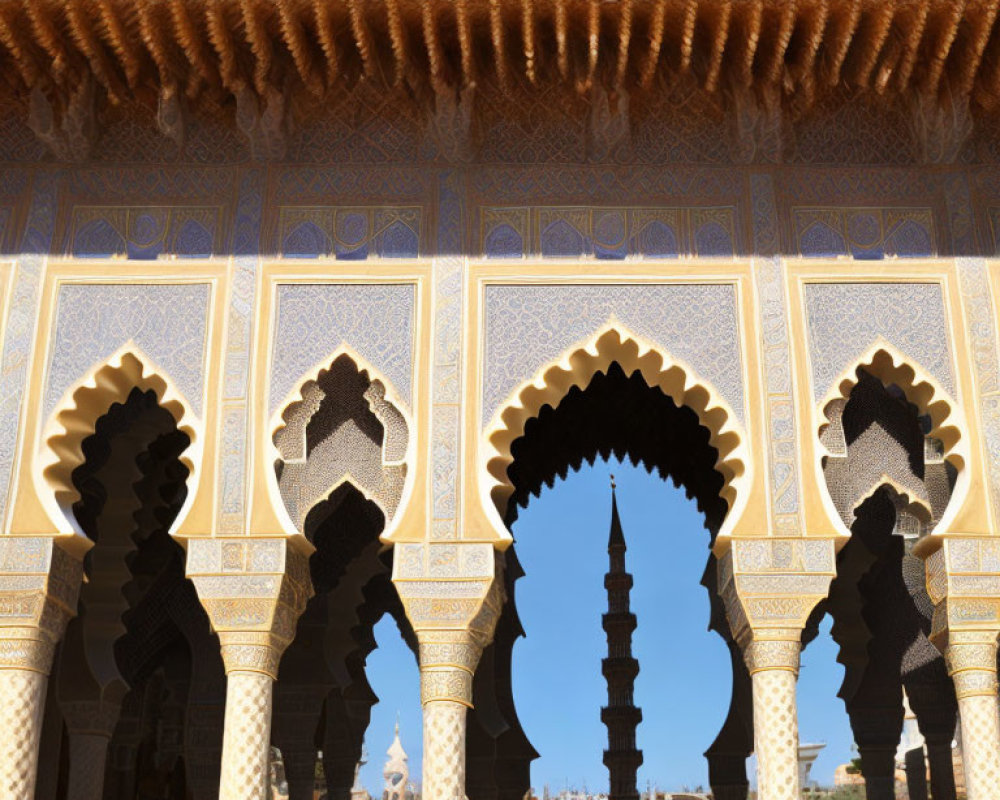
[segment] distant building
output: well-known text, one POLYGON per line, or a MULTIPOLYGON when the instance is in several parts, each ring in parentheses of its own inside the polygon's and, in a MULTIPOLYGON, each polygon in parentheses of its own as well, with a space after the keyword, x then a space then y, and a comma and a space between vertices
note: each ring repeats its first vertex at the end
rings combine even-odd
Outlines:
POLYGON ((397 719, 395 727, 394 740, 387 751, 388 759, 383 770, 385 785, 382 798, 386 800, 414 800, 414 792, 413 787, 409 780, 408 756, 402 746, 399 734, 399 724, 397 719))
POLYGON ((351 789, 351 800, 371 800, 371 795, 362 784, 360 775, 362 767, 367 764, 368 758, 367 748, 362 743, 362 751, 361 756, 355 768, 355 779, 351 789))

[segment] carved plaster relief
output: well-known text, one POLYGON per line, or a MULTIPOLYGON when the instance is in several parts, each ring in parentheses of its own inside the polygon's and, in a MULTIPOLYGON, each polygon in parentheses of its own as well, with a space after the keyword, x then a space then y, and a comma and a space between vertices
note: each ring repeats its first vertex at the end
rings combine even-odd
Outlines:
POLYGON ((204 389, 205 355, 211 287, 208 283, 186 284, 64 284, 59 288, 51 352, 46 379, 43 414, 47 419, 68 388, 95 367, 131 341, 169 377, 197 415, 201 415, 204 389))
POLYGON ((486 424, 506 397, 547 362, 559 357, 570 346, 586 339, 610 321, 618 321, 628 329, 665 349, 672 357, 686 362, 728 402, 738 420, 744 420, 744 398, 741 348, 738 328, 736 287, 731 284, 673 284, 607 285, 488 285, 485 290, 485 360, 483 372, 482 424, 486 424))
POLYGON ((411 404, 412 371, 415 321, 416 287, 412 284, 314 284, 283 284, 277 287, 275 331, 272 352, 272 370, 270 394, 270 412, 275 413, 282 402, 308 372, 320 364, 327 365, 332 355, 342 344, 350 348, 375 367, 389 380, 403 403, 411 404))
POLYGON ((948 327, 941 284, 935 283, 811 283, 804 286, 814 398, 818 402, 830 391, 839 375, 880 340, 890 343, 937 380, 951 396, 955 396, 955 384, 947 331, 948 327))
POLYGON ((314 258, 332 255, 341 260, 362 260, 372 257, 397 258, 414 258, 419 254, 422 213, 420 207, 362 207, 354 208, 285 206, 279 210, 278 233, 278 249, 285 258, 314 258))
POLYGON ((166 206, 132 207, 78 206, 74 209, 68 249, 75 257, 101 257, 124 256, 131 259, 154 259, 166 255, 184 258, 207 258, 219 252, 223 226, 223 207, 215 205, 170 207, 166 206))
POLYGON ((648 208, 546 207, 487 207, 482 210, 481 251, 488 257, 513 258, 535 253, 548 257, 590 257, 600 259, 622 259, 627 257, 672 258, 688 253, 704 257, 732 257, 736 250, 737 235, 735 209, 731 207, 652 207, 648 208))

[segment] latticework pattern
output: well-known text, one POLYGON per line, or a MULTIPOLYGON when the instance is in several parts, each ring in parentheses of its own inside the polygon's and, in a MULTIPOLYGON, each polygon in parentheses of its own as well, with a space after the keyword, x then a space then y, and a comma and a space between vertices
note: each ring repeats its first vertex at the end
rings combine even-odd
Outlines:
POLYGON ((465 797, 465 780, 466 706, 454 701, 436 700, 424 704, 424 757, 423 765, 424 785, 423 797, 427 800, 454 800, 465 797))
POLYGON ((273 683, 270 677, 262 673, 236 671, 228 674, 228 682, 223 746, 221 782, 219 796, 220 800, 266 800, 266 778, 268 774, 273 683))
POLYGON ((796 674, 790 670, 773 669, 755 672, 752 677, 755 738, 755 749, 758 765, 758 800, 799 800, 798 751, 798 732, 796 706, 796 674))
POLYGON ((2 669, 0 673, 0 729, 8 733, 0 739, 0 795, 13 800, 32 800, 34 793, 39 744, 47 681, 47 675, 30 670, 2 669))
MULTIPOLYGON (((963 761, 967 796, 968 800, 989 800, 996 797, 997 787, 1000 782, 1000 717, 996 695, 978 694, 959 698, 959 704, 962 729, 963 761)), ((960 681, 962 672, 955 675, 956 683, 960 681)))

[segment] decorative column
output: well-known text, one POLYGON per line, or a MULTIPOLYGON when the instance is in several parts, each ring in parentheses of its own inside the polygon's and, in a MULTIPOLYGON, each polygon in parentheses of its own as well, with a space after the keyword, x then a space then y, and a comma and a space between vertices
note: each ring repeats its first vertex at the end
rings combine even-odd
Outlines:
POLYGON ((309 545, 302 537, 274 538, 243 538, 190 540, 188 547, 188 572, 221 643, 221 652, 227 675, 227 688, 219 800, 268 800, 272 691, 282 653, 294 636, 297 621, 312 591, 308 568, 309 545))
POLYGON ((74 537, 9 537, 0 541, 0 562, 3 572, 0 576, 0 635, 0 795, 11 800, 34 800, 39 747, 48 679, 52 666, 55 645, 62 636, 68 621, 76 613, 77 599, 83 573, 81 559, 90 545, 74 537))
POLYGON ((833 539, 820 539, 759 537, 732 540, 729 550, 718 557, 718 585, 734 638, 742 648, 752 685, 754 736, 754 748, 757 758, 758 800, 800 800, 796 690, 802 631, 815 605, 826 596, 835 573, 835 548, 833 539))
MULTIPOLYGON (((67 800, 101 800, 104 794, 104 784, 109 744, 120 714, 120 705, 95 700, 79 702, 61 703, 61 710, 67 727, 69 748, 69 765, 67 800)), ((63 661, 63 671, 71 667, 63 661)))
POLYGON ((995 795, 1000 779, 1000 708, 998 704, 997 667, 997 631, 984 632, 952 632, 944 651, 946 662, 955 686, 963 735, 963 758, 967 797, 971 800, 984 800, 995 795))
POLYGON ((421 678, 421 696, 424 720, 423 800, 454 800, 465 797, 466 751, 466 714, 472 703, 472 680, 484 647, 491 641, 503 603, 502 568, 497 565, 491 544, 450 542, 423 544, 400 544, 394 562, 394 581, 419 642, 421 678))
POLYGON ((423 791, 428 800, 451 800, 465 797, 466 751, 466 714, 472 703, 472 678, 482 652, 482 646, 469 631, 418 631, 421 672, 421 698, 424 720, 423 791))
POLYGON ((751 640, 745 647, 745 657, 752 684, 754 723, 754 747, 757 758, 758 797, 762 800, 798 800, 800 795, 798 761, 798 736, 796 686, 799 666, 801 629, 775 629, 766 631, 768 636, 783 637, 751 640))
POLYGON ((966 795, 968 800, 994 800, 1000 780, 1000 709, 997 680, 997 643, 1000 632, 1000 594, 992 591, 998 577, 996 564, 1000 563, 1000 537, 973 537, 927 536, 917 544, 914 552, 925 559, 928 593, 935 606, 930 639, 942 651, 957 697, 962 735, 966 795))

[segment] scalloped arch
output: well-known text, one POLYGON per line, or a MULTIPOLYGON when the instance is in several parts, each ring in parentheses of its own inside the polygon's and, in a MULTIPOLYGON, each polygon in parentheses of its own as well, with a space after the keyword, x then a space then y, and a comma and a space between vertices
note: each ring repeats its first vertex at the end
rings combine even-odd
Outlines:
POLYGON ((729 506, 727 522, 734 517, 733 511, 745 498, 742 486, 747 470, 746 436, 736 422, 735 414, 718 392, 695 374, 691 368, 673 360, 666 352, 617 324, 612 324, 595 334, 591 339, 564 352, 562 357, 539 370, 532 379, 520 385, 496 413, 485 434, 487 449, 485 461, 489 495, 501 517, 513 490, 506 471, 513 460, 510 447, 524 432, 527 421, 537 416, 545 405, 556 407, 573 386, 584 389, 595 374, 606 371, 613 363, 618 363, 627 374, 639 371, 649 386, 659 388, 679 406, 686 406, 696 413, 700 422, 710 432, 710 444, 718 450, 716 468, 725 482, 720 494, 729 506))
MULTIPOLYGON (((822 419, 817 429, 817 436, 821 437, 830 423, 827 417, 827 411, 831 403, 840 400, 849 400, 852 391, 859 381, 857 373, 859 368, 882 381, 884 386, 896 385, 903 391, 908 401, 916 406, 920 412, 930 417, 933 428, 925 435, 941 441, 945 452, 945 458, 959 470, 965 466, 967 437, 962 436, 957 406, 940 384, 914 360, 906 356, 884 340, 854 361, 843 371, 831 389, 819 403, 822 419)), ((830 454, 821 444, 821 455, 830 454)))
MULTIPOLYGON (((382 448, 382 468, 401 468, 405 470, 402 490, 396 503, 392 506, 387 505, 384 498, 378 496, 348 472, 343 475, 330 487, 324 497, 341 485, 347 483, 357 490, 367 499, 375 503, 386 517, 386 525, 382 537, 388 537, 396 520, 407 503, 412 487, 412 465, 415 434, 407 408, 391 381, 379 370, 347 344, 342 344, 325 359, 319 362, 306 372, 272 415, 267 430, 266 450, 270 464, 283 459, 276 442, 280 432, 289 426, 288 420, 296 407, 309 402, 308 392, 341 357, 348 358, 357 372, 369 381, 369 388, 365 393, 369 408, 382 425, 385 432, 382 448), (405 446, 399 449, 397 441, 390 441, 390 431, 397 430, 401 423, 405 433, 405 446)), ((268 486, 274 506, 291 531, 296 531, 297 527, 288 514, 274 470, 268 470, 268 486)), ((301 458, 285 460, 285 463, 305 463, 306 456, 303 452, 301 458)))
MULTIPOLYGON (((200 450, 199 423, 189 405, 167 376, 134 343, 124 347, 99 365, 69 389, 43 428, 40 448, 34 473, 39 496, 57 524, 64 518, 72 530, 78 531, 71 505, 80 497, 72 482, 72 472, 84 462, 83 441, 94 432, 97 421, 116 402, 123 402, 134 388, 154 391, 161 406, 173 416, 179 430, 189 437, 190 443, 179 459, 189 471, 189 483, 196 485, 197 454, 200 450)), ((176 529, 193 499, 191 492, 173 525, 176 529)))
MULTIPOLYGON (((944 460, 956 469, 957 479, 943 515, 936 523, 935 530, 946 530, 950 520, 961 506, 968 489, 968 477, 967 470, 969 439, 963 435, 962 413, 959 407, 938 382, 915 359, 911 359, 889 343, 881 340, 842 371, 830 390, 818 404, 821 419, 815 429, 818 446, 816 464, 821 473, 825 457, 833 455, 823 443, 823 436, 830 423, 829 416, 831 403, 849 400, 852 391, 859 381, 858 370, 862 370, 881 381, 884 386, 895 385, 903 392, 908 402, 916 406, 921 415, 927 415, 931 421, 931 428, 924 437, 940 440, 944 451, 944 460)), ((820 481, 824 487, 823 500, 833 521, 841 527, 839 516, 833 509, 833 499, 825 480, 820 481)), ((890 479, 872 488, 872 493, 882 486, 889 485, 899 494, 907 494, 905 487, 899 487, 890 479)))
POLYGON ((868 488, 852 505, 852 511, 856 516, 859 508, 866 502, 884 489, 890 490, 898 511, 905 511, 917 517, 925 524, 931 520, 932 510, 928 502, 921 498, 911 496, 911 491, 888 475, 883 474, 880 480, 868 488))

